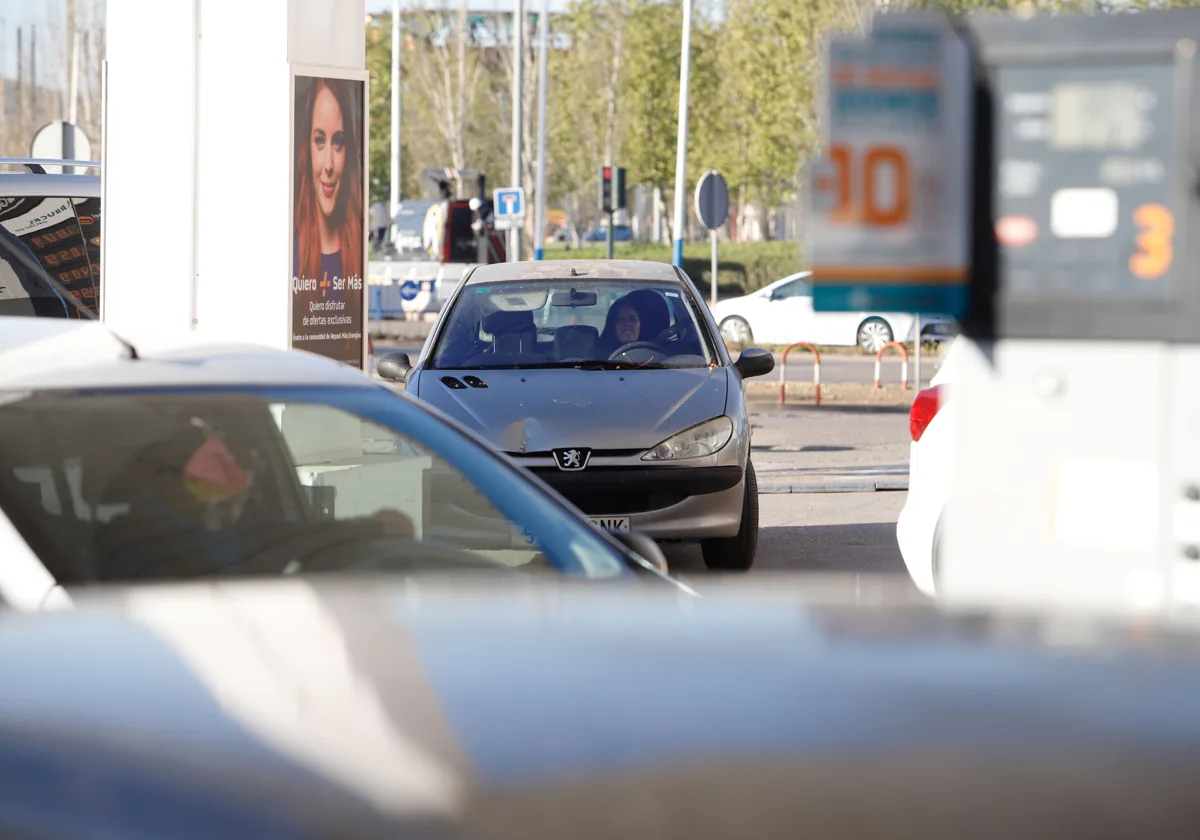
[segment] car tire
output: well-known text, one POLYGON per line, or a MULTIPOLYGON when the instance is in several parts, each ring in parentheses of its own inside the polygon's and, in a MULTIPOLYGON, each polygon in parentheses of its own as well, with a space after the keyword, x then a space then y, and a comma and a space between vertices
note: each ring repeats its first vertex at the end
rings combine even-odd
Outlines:
POLYGON ((891 327, 884 319, 873 317, 864 320, 859 326, 856 334, 858 347, 866 354, 875 354, 885 345, 895 339, 891 327))
POLYGON ((701 548, 706 567, 713 571, 745 572, 752 567, 756 555, 759 527, 759 499, 755 472, 752 463, 748 462, 745 475, 743 507, 739 530, 735 536, 726 538, 713 538, 701 541, 701 548))
POLYGON ((728 346, 735 346, 739 344, 743 347, 751 346, 753 342, 753 333, 747 321, 739 316, 731 316, 722 320, 719 327, 722 337, 728 346), (727 335, 727 331, 741 337, 740 339, 727 335))

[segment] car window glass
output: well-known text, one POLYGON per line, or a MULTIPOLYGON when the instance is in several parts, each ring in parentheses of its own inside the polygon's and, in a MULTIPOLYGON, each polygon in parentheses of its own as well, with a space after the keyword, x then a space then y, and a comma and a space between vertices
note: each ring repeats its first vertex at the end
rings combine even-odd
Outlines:
POLYGON ((100 231, 101 225, 100 198, 40 197, 3 197, 0 202, 0 315, 28 315, 48 317, 81 317, 77 309, 64 303, 55 289, 13 253, 15 248, 30 258, 94 315, 98 313, 100 278, 100 231))
POLYGON ((694 302, 682 284, 675 282, 657 284, 625 281, 595 281, 564 278, 467 286, 443 317, 445 325, 434 347, 431 367, 442 369, 488 369, 607 363, 627 364, 642 368, 665 367, 706 367, 716 359, 704 322, 696 312, 694 302))
POLYGON ((799 278, 783 284, 776 288, 773 293, 773 299, 780 300, 795 297, 810 297, 812 293, 811 285, 805 279, 799 278))
POLYGON ((225 576, 254 576, 341 571, 431 571, 545 568, 547 560, 534 537, 500 511, 459 470, 411 438, 336 407, 316 403, 270 402, 253 395, 50 396, 34 396, 0 408, 0 438, 22 442, 0 453, 0 505, 55 578, 65 585, 225 576))

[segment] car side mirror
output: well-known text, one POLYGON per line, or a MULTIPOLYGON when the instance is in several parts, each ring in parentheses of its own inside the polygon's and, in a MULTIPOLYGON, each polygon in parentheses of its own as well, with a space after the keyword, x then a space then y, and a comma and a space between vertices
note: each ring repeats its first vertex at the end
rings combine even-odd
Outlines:
POLYGON ((734 364, 743 379, 765 375, 771 372, 774 368, 775 362, 773 354, 767 349, 751 347, 743 350, 734 364))
POLYGON ((408 373, 413 369, 408 354, 401 352, 394 352, 381 357, 376 366, 376 371, 381 378, 396 382, 404 382, 408 373))
POLYGON ((611 531, 610 534, 620 542, 664 574, 668 574, 668 567, 666 558, 658 544, 651 538, 644 533, 632 531, 611 531))

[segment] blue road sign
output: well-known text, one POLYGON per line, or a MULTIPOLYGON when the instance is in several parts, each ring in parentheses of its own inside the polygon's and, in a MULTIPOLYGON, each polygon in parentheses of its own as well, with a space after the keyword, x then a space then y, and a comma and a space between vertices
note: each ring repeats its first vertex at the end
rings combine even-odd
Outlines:
POLYGON ((498 220, 513 222, 523 219, 525 215, 525 197, 523 188, 502 188, 494 190, 494 212, 498 220))
POLYGON ((407 280, 400 286, 400 294, 402 299, 406 301, 410 301, 416 298, 420 292, 420 285, 417 281, 411 280, 407 280))

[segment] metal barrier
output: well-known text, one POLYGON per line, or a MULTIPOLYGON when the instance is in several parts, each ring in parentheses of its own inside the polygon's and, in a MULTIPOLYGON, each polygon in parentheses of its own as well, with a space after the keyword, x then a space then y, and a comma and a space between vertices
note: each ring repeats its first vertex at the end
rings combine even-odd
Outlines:
POLYGON ((814 359, 813 372, 813 379, 815 395, 814 405, 820 405, 821 400, 820 385, 820 354, 814 345, 804 342, 798 342, 789 345, 784 349, 779 367, 780 375, 780 404, 786 404, 786 367, 788 354, 795 347, 805 347, 811 351, 814 359))
POLYGON ((881 386, 880 382, 881 376, 881 360, 884 353, 889 347, 895 347, 899 349, 902 355, 902 389, 908 390, 908 353, 904 345, 898 342, 893 341, 886 344, 878 351, 875 363, 874 376, 874 387, 878 390, 881 386))

